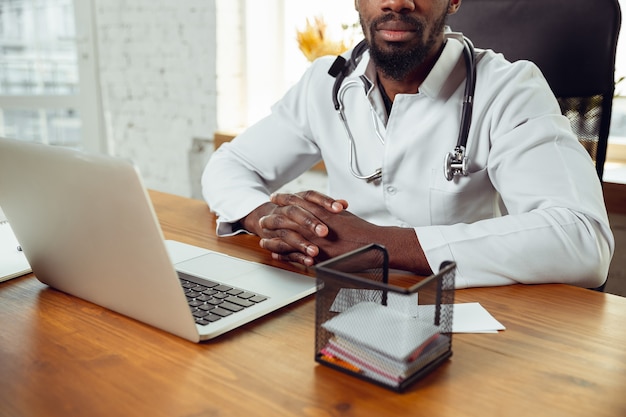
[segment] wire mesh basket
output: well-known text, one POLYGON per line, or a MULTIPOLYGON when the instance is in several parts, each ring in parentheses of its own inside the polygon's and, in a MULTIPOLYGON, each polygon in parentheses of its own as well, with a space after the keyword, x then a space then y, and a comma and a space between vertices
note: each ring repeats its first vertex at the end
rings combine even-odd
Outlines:
POLYGON ((398 271, 390 271, 388 265, 388 254, 383 246, 373 244, 321 263, 317 267, 315 360, 319 363, 368 381, 399 392, 435 369, 452 355, 452 329, 454 294, 454 284, 456 265, 452 262, 443 262, 439 272, 415 282, 419 277, 398 271))

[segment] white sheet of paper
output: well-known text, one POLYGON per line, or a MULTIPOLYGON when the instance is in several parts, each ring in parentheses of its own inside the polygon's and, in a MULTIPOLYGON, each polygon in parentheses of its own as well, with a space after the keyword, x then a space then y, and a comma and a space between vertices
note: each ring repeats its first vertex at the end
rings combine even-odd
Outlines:
POLYGON ((8 222, 0 219, 0 282, 8 280, 31 272, 30 266, 23 252, 18 249, 19 244, 11 227, 8 222))
MULTIPOLYGON (((355 305, 365 301, 369 301, 381 304, 383 294, 382 290, 358 289, 341 288, 338 293, 330 308, 331 312, 342 312, 355 305)), ((387 292, 387 306, 393 309, 412 317, 417 317, 418 313, 418 293, 405 295, 397 293, 387 292)))
POLYGON ((496 333, 500 330, 505 330, 505 326, 503 325, 490 314, 480 303, 475 302, 473 303, 466 303, 454 304, 453 315, 453 333, 496 333))
MULTIPOLYGON (((496 333, 501 330, 505 330, 505 327, 497 320, 478 302, 462 303, 453 305, 453 316, 452 333, 496 333)), ((382 295, 381 290, 347 289, 341 289, 338 294, 330 310, 334 312, 341 312, 348 308, 365 301, 375 302, 380 303, 382 295)), ((417 294, 412 294, 408 296, 402 296, 398 294, 389 293, 388 306, 393 309, 413 317, 418 317, 418 313, 421 309, 427 318, 432 316, 434 306, 430 305, 417 306, 418 302, 417 294)))

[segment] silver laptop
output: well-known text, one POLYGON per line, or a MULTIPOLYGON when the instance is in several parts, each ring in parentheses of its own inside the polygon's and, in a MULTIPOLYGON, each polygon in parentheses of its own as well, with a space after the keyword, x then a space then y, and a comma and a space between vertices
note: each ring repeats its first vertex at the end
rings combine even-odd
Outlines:
POLYGON ((267 314, 315 292, 315 278, 244 260, 174 241, 165 241, 149 198, 137 168, 126 160, 58 147, 0 138, 0 203, 37 279, 51 287, 115 311, 194 342, 210 339, 267 314))

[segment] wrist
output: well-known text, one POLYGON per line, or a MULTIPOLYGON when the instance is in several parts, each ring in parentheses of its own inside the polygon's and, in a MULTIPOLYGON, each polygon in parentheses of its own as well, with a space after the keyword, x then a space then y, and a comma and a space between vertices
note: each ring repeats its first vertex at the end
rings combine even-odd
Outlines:
POLYGON ((398 269, 415 273, 419 275, 430 275, 432 272, 416 234, 414 228, 409 228, 391 227, 385 234, 386 238, 382 244, 388 249, 390 267, 394 269, 398 269))
POLYGON ((262 229, 259 224, 259 220, 264 216, 270 213, 276 206, 276 205, 270 202, 268 202, 259 206, 247 215, 240 220, 239 223, 243 229, 258 236, 261 236, 262 229))

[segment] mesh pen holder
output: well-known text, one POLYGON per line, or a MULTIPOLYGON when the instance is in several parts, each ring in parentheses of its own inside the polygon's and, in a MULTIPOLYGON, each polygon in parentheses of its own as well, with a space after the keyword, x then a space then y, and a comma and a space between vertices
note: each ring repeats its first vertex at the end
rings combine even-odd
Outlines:
POLYGON ((340 371, 387 388, 400 392, 436 368, 451 356, 455 268, 454 262, 444 262, 438 272, 410 286, 401 285, 408 280, 414 283, 417 276, 399 272, 390 273, 388 266, 388 254, 383 246, 372 244, 362 248, 326 261, 317 265, 315 361, 340 371))

